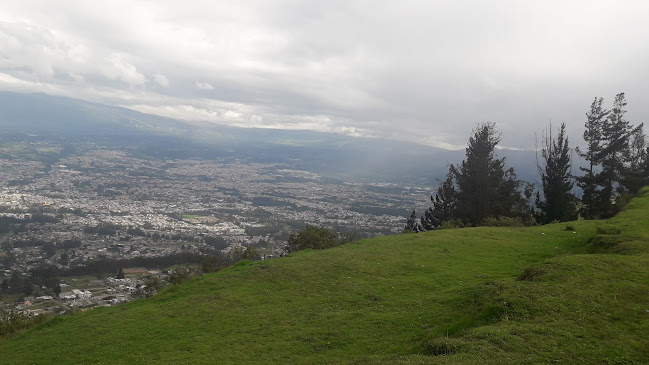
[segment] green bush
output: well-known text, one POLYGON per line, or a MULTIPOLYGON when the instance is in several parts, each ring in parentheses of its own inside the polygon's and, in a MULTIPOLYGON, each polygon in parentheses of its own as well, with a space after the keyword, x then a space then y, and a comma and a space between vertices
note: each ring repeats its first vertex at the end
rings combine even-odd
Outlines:
POLYGON ((459 219, 455 219, 453 220, 445 221, 440 225, 438 229, 454 229, 463 228, 465 227, 464 223, 460 220, 459 219))
POLYGON ((43 314, 31 317, 22 312, 18 312, 12 310, 3 315, 0 319, 0 336, 2 336, 17 332, 18 331, 29 328, 44 322, 47 320, 47 316, 43 314))
POLYGON ((288 240, 289 251, 295 251, 307 249, 313 249, 318 250, 330 248, 358 240, 358 236, 347 233, 343 234, 324 228, 307 225, 307 228, 301 230, 297 233, 290 234, 288 240))
POLYGON ((248 246, 250 247, 236 247, 232 248, 228 254, 228 256, 232 262, 238 262, 241 260, 249 260, 251 261, 258 260, 262 257, 254 247, 248 246))
POLYGON ((616 198, 615 207, 616 205, 616 213, 620 211, 632 200, 635 195, 635 194, 628 193, 624 193, 622 194, 616 198))
POLYGON ((169 276, 169 282, 174 285, 185 283, 189 281, 193 278, 199 275, 197 268, 190 266, 176 266, 172 271, 172 272, 169 276))

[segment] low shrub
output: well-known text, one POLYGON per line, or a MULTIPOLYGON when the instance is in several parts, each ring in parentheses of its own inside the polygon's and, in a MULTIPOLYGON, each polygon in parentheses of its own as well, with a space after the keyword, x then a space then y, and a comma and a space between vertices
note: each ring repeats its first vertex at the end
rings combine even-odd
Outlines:
POLYGON ((318 250, 330 248, 355 241, 359 240, 358 236, 351 234, 338 232, 324 228, 309 225, 304 229, 300 230, 299 232, 290 234, 288 240, 288 247, 289 251, 297 251, 307 249, 313 249, 318 250))
POLYGON ((21 330, 29 328, 45 322, 47 320, 47 316, 43 314, 31 317, 24 313, 15 311, 12 310, 3 315, 0 319, 0 336, 2 336, 17 332, 21 330))
POLYGON ((459 219, 455 219, 455 220, 444 221, 439 227, 438 229, 455 229, 464 228, 465 224, 460 220, 459 219))

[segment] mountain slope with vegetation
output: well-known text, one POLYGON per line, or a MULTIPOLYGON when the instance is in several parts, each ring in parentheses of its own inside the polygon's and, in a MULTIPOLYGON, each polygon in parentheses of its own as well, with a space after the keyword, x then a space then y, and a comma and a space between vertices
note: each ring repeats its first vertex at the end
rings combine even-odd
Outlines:
MULTIPOLYGON (((169 159, 181 159, 196 158, 209 159, 220 158, 262 163, 282 163, 300 169, 330 176, 359 177, 375 180, 428 183, 433 183, 435 177, 442 177, 447 164, 460 158, 464 151, 454 151, 407 142, 369 138, 358 138, 345 135, 301 130, 287 130, 233 127, 218 124, 189 122, 138 112, 130 109, 88 102, 80 100, 43 94, 25 94, 0 91, 0 130, 4 131, 0 138, 0 144, 4 141, 29 144, 43 140, 54 141, 82 150, 88 145, 118 147, 139 157, 169 159), (412 161, 426 161, 426 169, 422 169, 420 164, 412 161)), ((522 178, 534 179, 537 169, 529 163, 534 159, 534 151, 502 150, 522 178)))
POLYGON ((301 251, 286 258, 253 263, 244 261, 233 267, 166 290, 152 298, 55 319, 15 337, 2 339, 0 354, 4 362, 15 364, 68 364, 97 363, 115 364, 196 363, 315 364, 319 363, 384 364, 581 363, 643 363, 649 354, 649 191, 646 187, 619 215, 607 221, 578 221, 525 228, 483 227, 435 231, 364 240, 323 251, 301 251))

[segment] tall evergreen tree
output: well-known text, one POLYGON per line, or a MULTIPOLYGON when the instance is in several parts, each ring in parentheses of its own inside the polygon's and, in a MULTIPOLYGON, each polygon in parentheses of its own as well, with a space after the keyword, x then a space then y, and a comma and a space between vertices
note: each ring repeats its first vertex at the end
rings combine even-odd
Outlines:
POLYGON ((472 133, 466 151, 466 159, 457 167, 451 165, 450 170, 457 184, 457 207, 454 214, 466 223, 476 225, 480 224, 485 218, 503 216, 508 217, 523 216, 529 213, 529 206, 526 200, 531 197, 531 189, 525 189, 526 198, 521 195, 524 182, 518 180, 513 168, 505 169, 505 158, 495 158, 495 147, 500 141, 500 136, 496 131, 494 123, 488 122, 479 125, 472 133))
POLYGON ((543 161, 543 166, 537 163, 541 177, 544 200, 541 200, 538 194, 536 204, 541 211, 541 223, 547 223, 556 220, 561 221, 576 220, 576 199, 572 191, 574 183, 571 173, 571 166, 570 149, 568 143, 568 138, 565 133, 565 123, 562 123, 559 129, 559 133, 555 141, 553 138, 551 124, 546 134, 545 132, 542 138, 542 149, 541 153, 543 161))
POLYGON ((601 153, 601 164, 602 168, 600 181, 602 186, 601 193, 601 201, 603 205, 604 217, 608 217, 617 213, 618 209, 614 204, 615 199, 623 192, 629 192, 629 188, 623 184, 628 171, 629 162, 631 154, 630 142, 633 135, 639 133, 642 128, 642 124, 634 128, 624 116, 626 112, 625 107, 627 104, 624 93, 619 93, 615 98, 612 110, 604 124, 602 131, 602 135, 605 145, 601 153))
POLYGON ((629 147, 629 156, 628 160, 629 164, 629 169, 633 171, 641 171, 645 162, 647 158, 647 151, 646 136, 643 130, 643 123, 640 126, 636 128, 631 136, 629 147))
POLYGON ((626 102, 624 93, 619 93, 615 98, 612 110, 603 126, 602 134, 605 145, 602 151, 602 164, 601 181, 602 185, 601 198, 605 208, 605 215, 611 215, 615 213, 610 205, 617 192, 619 191, 619 184, 622 179, 624 168, 624 162, 627 158, 628 154, 628 143, 631 132, 631 127, 628 121, 624 118, 626 102))
POLYGON ((646 170, 648 159, 648 149, 646 143, 646 137, 643 131, 643 124, 635 128, 630 138, 629 147, 629 151, 627 159, 627 165, 621 183, 625 190, 632 193, 636 192, 647 183, 648 171, 646 170))
POLYGON ((590 109, 586 114, 585 130, 583 136, 586 143, 586 149, 582 151, 581 149, 577 148, 578 155, 587 161, 588 166, 579 168, 585 174, 577 178, 577 185, 581 188, 583 192, 581 200, 582 204, 581 213, 584 218, 589 219, 597 219, 601 213, 601 207, 599 190, 598 186, 599 174, 597 171, 601 163, 603 145, 602 129, 607 117, 610 112, 602 107, 603 98, 597 96, 592 103, 590 109))
POLYGON ((421 224, 425 230, 433 230, 438 228, 444 222, 454 219, 454 212, 457 205, 457 193, 454 184, 454 176, 449 169, 446 180, 440 185, 435 195, 430 197, 432 205, 421 218, 421 224))
POLYGON ((649 147, 647 147, 645 151, 645 159, 642 165, 642 171, 641 169, 644 178, 643 181, 644 185, 649 184, 649 147))
POLYGON ((645 161, 644 161, 642 169, 643 177, 643 186, 645 185, 649 185, 649 147, 647 147, 645 155, 646 155, 645 161))
POLYGON ((602 98, 595 98, 587 115, 587 121, 585 125, 584 139, 586 143, 586 150, 582 152, 578 149, 579 155, 585 159, 589 164, 588 168, 580 168, 585 174, 577 178, 577 184, 583 190, 581 215, 587 219, 594 219, 602 217, 609 217, 617 213, 616 201, 621 193, 634 192, 644 184, 644 168, 646 157, 644 136, 641 125, 634 127, 625 118, 625 108, 627 104, 624 93, 618 93, 615 98, 613 108, 609 111, 602 108, 602 98))
POLYGON ((411 215, 410 216, 407 220, 406 224, 403 230, 403 233, 416 233, 424 231, 423 227, 421 226, 420 222, 417 218, 416 212, 417 211, 413 210, 411 215))

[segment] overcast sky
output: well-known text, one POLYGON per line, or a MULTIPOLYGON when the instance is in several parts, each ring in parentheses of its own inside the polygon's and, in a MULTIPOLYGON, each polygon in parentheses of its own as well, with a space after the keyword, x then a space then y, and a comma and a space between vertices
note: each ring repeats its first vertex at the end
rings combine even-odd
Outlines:
POLYGON ((534 148, 534 137, 551 119, 554 124, 566 121, 572 143, 580 142, 586 112, 595 96, 603 96, 609 108, 617 92, 626 92, 631 123, 649 122, 649 2, 643 0, 445 1, 266 0, 208 1, 31 1, 5 1, 0 8, 0 90, 35 91, 84 99, 182 119, 240 126, 303 129, 410 140, 442 147, 463 146, 477 122, 494 121, 502 132, 503 144, 515 148, 534 148))

